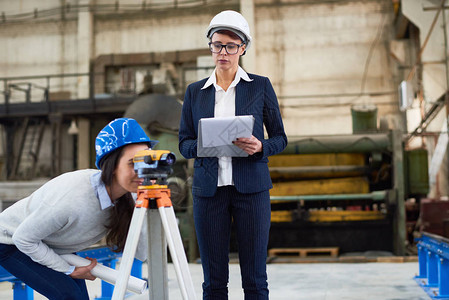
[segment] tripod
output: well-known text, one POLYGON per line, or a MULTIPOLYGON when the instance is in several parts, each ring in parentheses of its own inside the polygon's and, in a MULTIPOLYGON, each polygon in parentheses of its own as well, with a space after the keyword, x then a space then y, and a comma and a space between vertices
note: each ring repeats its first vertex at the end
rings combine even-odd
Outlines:
POLYGON ((143 185, 139 186, 138 192, 138 196, 131 221, 117 279, 116 285, 113 293, 112 300, 120 300, 124 298, 126 288, 145 216, 147 216, 148 225, 149 229, 148 234, 148 247, 149 251, 148 260, 149 299, 158 300, 168 300, 167 255, 167 242, 169 248, 182 296, 184 300, 195 300, 196 298, 194 289, 175 215, 170 198, 170 191, 166 185, 152 184, 146 178, 143 185))

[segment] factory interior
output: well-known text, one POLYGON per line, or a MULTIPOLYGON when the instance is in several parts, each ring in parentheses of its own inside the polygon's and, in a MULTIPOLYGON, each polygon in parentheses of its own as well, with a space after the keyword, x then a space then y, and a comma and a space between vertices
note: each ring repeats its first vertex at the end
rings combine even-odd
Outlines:
MULTIPOLYGON (((251 48, 239 61, 245 72, 268 77, 276 93, 288 141, 285 151, 269 157, 269 168, 273 186, 270 191, 271 225, 267 253, 270 299, 289 299, 449 299, 449 157, 448 146, 449 82, 449 1, 441 0, 83 0, 2 1, 0 5, 0 211, 26 197, 50 179, 66 172, 95 167, 95 136, 112 119, 123 117, 135 119, 158 144, 155 149, 172 151, 177 159, 168 183, 182 241, 192 274, 198 299, 201 295, 201 265, 193 221, 192 179, 194 159, 185 159, 178 150, 178 133, 184 96, 188 85, 209 76, 215 69, 205 33, 210 20, 222 10, 239 11, 248 21, 253 39, 251 48)), ((0 299, 46 299, 29 288, 0 268, 0 299)), ((243 299, 239 278, 236 237, 230 236, 230 299, 243 299)), ((88 285, 92 299, 110 299, 110 291, 98 279, 88 285)), ((169 261, 170 299, 181 299, 173 267, 169 261)), ((148 295, 130 295, 128 299, 148 299, 148 295)), ((120 256, 106 262, 120 265, 120 256)), ((140 276, 147 277, 145 262, 140 276)))

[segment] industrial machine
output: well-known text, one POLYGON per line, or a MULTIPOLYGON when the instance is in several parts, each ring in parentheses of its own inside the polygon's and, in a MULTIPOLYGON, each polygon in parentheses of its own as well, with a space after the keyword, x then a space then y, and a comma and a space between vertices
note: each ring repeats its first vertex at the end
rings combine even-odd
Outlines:
MULTIPOLYGON (((270 191, 272 204, 272 221, 269 248, 312 247, 338 247, 340 253, 362 252, 370 250, 387 251, 399 255, 406 255, 406 244, 413 244, 413 233, 420 212, 407 209, 406 200, 413 198, 418 204, 420 199, 426 197, 429 189, 428 182, 427 151, 423 149, 404 151, 403 135, 397 130, 378 130, 376 117, 370 113, 361 116, 353 112, 353 134, 348 135, 289 137, 289 144, 283 152, 269 158, 269 166, 274 188, 270 191)), ((180 230, 191 261, 197 255, 195 236, 191 211, 192 207, 189 179, 193 171, 186 160, 176 152, 180 159, 174 173, 167 181, 172 193, 173 205, 180 222, 180 230)), ((161 147, 178 152, 177 122, 166 120, 159 114, 150 115, 144 111, 156 106, 153 102, 162 100, 173 114, 177 114, 182 106, 175 99, 157 95, 150 95, 136 101, 127 111, 125 115, 139 119, 139 113, 143 118, 141 124, 149 124, 150 135, 161 142, 157 148, 161 147)), ((235 240, 231 238, 231 251, 237 250, 235 240)))
POLYGON ((341 253, 365 252, 369 250, 388 251, 398 255, 406 255, 406 244, 414 242, 411 236, 416 219, 406 219, 405 199, 413 198, 418 200, 428 194, 427 152, 423 149, 404 151, 402 134, 397 130, 378 131, 375 126, 373 130, 355 130, 355 135, 313 136, 294 139, 290 138, 288 146, 281 154, 270 157, 269 165, 274 187, 271 191, 272 209, 272 221, 269 248, 286 247, 338 247, 341 253))
MULTIPOLYGON (((289 143, 284 152, 269 158, 269 166, 274 185, 271 191, 272 207, 272 223, 269 247, 339 247, 340 253, 376 250, 390 251, 401 255, 405 253, 407 243, 413 243, 412 233, 419 215, 420 199, 427 196, 428 190, 427 152, 423 149, 404 151, 403 135, 397 130, 377 130, 377 115, 368 109, 367 113, 353 109, 353 135, 289 137, 289 143), (416 199, 415 205, 406 205, 406 199, 416 199)), ((196 244, 192 213, 192 201, 190 185, 193 168, 190 161, 184 159, 178 150, 178 128, 182 105, 176 98, 167 94, 141 94, 136 97, 104 99, 100 98, 47 102, 26 103, 27 110, 26 115, 37 120, 50 120, 52 135, 52 157, 59 157, 51 162, 59 162, 50 168, 56 176, 62 169, 63 147, 76 147, 76 136, 64 136, 62 128, 64 118, 73 120, 79 115, 90 117, 92 124, 92 132, 96 132, 95 126, 118 116, 135 118, 148 131, 151 138, 160 141, 155 149, 169 149, 179 158, 166 182, 171 191, 171 198, 179 223, 184 246, 188 250, 190 261, 197 258, 196 244), (100 115, 104 120, 98 120, 100 115)), ((9 147, 5 153, 5 175, 7 179, 19 178, 21 173, 29 173, 32 179, 36 170, 46 171, 38 163, 39 146, 27 147, 25 141, 30 139, 40 146, 43 127, 37 123, 23 122, 23 130, 19 131, 18 126, 23 115, 22 102, 0 106, 9 147), (22 157, 22 153, 28 153, 35 159, 27 165, 22 157), (31 135, 27 134, 29 128, 42 128, 31 135), (20 145, 18 150, 11 145, 20 145)), ((231 251, 237 247, 231 244, 231 251)))

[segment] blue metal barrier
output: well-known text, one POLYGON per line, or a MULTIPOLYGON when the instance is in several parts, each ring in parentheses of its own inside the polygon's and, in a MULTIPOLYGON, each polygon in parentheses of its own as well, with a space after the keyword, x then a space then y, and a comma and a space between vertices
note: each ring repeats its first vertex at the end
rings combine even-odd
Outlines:
MULTIPOLYGON (((13 300, 34 300, 33 290, 22 282, 9 273, 3 268, 0 265, 0 282, 7 281, 12 282, 13 292, 13 300)), ((91 249, 79 252, 77 254, 82 257, 88 257, 97 259, 98 262, 115 269, 117 260, 121 255, 121 253, 113 253, 110 249, 105 247, 106 248, 101 248, 91 249)), ((113 293, 114 286, 102 280, 101 285, 101 297, 94 298, 97 300, 110 300, 113 293)), ((131 272, 131 275, 142 279, 142 262, 135 259, 131 272)))
POLYGON ((33 291, 31 288, 24 284, 19 280, 18 280, 4 269, 4 268, 0 266, 0 282, 7 281, 8 281, 12 283, 13 292, 13 296, 15 300, 17 299, 24 300, 33 300, 34 296, 33 295, 33 291))
POLYGON ((428 233, 423 233, 422 237, 417 240, 419 267, 419 275, 415 276, 415 280, 426 292, 432 299, 445 299, 449 300, 449 239, 428 233))

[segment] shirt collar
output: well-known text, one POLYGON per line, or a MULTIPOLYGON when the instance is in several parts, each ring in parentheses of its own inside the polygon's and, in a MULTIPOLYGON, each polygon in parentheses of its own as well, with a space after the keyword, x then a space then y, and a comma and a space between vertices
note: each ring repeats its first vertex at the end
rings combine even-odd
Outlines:
POLYGON ((101 179, 101 176, 102 172, 95 172, 97 173, 92 174, 90 178, 91 184, 94 190, 96 195, 99 200, 101 209, 104 210, 114 205, 111 200, 108 193, 107 192, 106 187, 101 179))
MULTIPOLYGON (((246 80, 244 81, 250 82, 254 80, 252 79, 250 79, 247 73, 239 66, 237 71, 233 82, 230 87, 235 86, 236 86, 240 80, 241 79, 246 80)), ((215 68, 211 75, 208 79, 204 85, 201 89, 205 89, 209 87, 209 86, 213 84, 216 85, 216 70, 215 68)))

